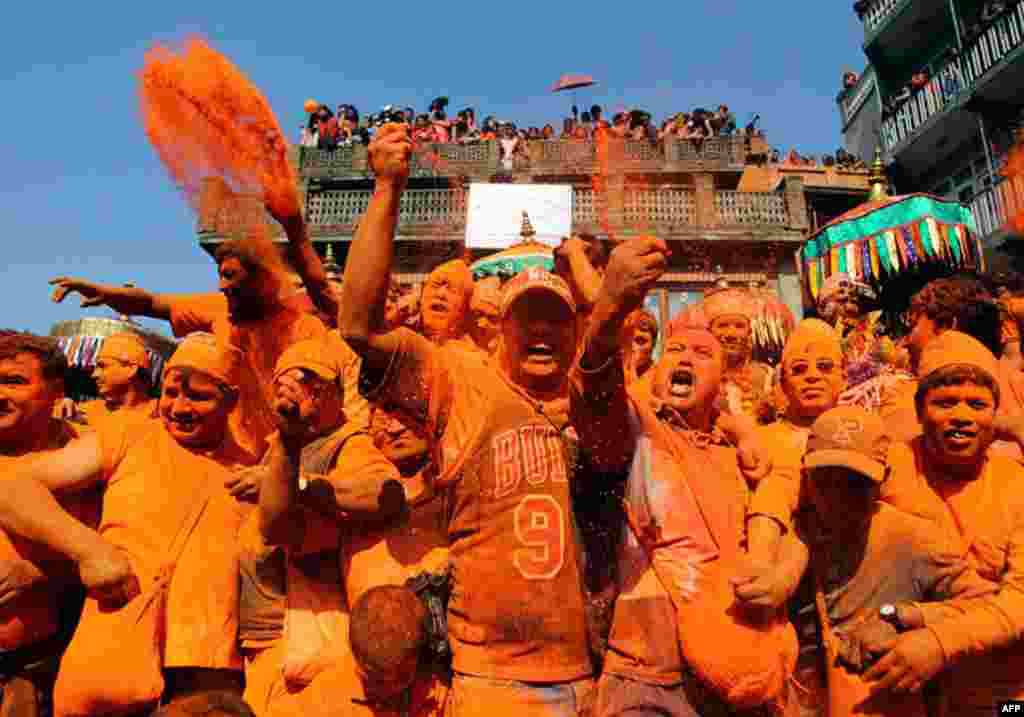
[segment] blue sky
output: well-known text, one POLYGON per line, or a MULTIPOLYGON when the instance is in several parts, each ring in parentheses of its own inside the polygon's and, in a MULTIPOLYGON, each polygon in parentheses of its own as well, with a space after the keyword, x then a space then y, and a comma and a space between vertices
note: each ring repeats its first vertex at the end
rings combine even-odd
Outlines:
MULTIPOLYGON (((591 73, 600 84, 578 95, 580 105, 596 102, 608 109, 642 107, 661 119, 672 112, 726 102, 742 122, 757 111, 772 145, 814 155, 832 151, 842 140, 834 101, 844 68, 862 69, 862 29, 848 0, 817 2, 730 0, 637 4, 523 3, 505 6, 453 1, 437 4, 274 4, 180 0, 173 3, 119 3, 115 5, 15 3, 5 11, 8 32, 0 49, 0 91, 6 111, 0 114, 0 215, 6 263, 0 270, 0 326, 46 333, 54 322, 82 316, 75 296, 58 305, 49 301, 48 279, 62 274, 113 283, 129 282, 161 293, 214 290, 215 267, 195 241, 193 216, 169 180, 143 132, 137 109, 136 75, 148 46, 200 33, 244 70, 266 94, 290 140, 296 139, 304 99, 312 97, 332 105, 348 101, 366 114, 390 103, 424 108, 437 94, 451 97, 451 110, 473 105, 479 118, 490 114, 525 125, 559 124, 572 98, 547 92, 561 73, 591 73)), ((91 315, 110 315, 106 309, 87 309, 91 315)))

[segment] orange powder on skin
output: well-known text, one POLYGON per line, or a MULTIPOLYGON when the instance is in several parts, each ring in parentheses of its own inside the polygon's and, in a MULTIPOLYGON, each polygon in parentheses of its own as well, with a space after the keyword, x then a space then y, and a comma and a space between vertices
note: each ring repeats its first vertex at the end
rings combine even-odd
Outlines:
POLYGON ((146 133, 171 177, 206 227, 234 236, 269 236, 264 200, 279 217, 297 214, 300 206, 296 172, 287 159, 287 142, 266 99, 245 75, 223 55, 196 36, 187 40, 180 54, 158 45, 145 54, 145 63, 140 75, 140 107, 146 133))

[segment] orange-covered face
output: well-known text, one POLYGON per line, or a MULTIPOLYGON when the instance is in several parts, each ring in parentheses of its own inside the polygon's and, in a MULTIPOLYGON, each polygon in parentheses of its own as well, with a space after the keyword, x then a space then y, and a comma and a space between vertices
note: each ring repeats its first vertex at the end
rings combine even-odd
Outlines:
POLYGON ((514 383, 530 391, 545 393, 558 391, 563 385, 576 354, 576 327, 575 314, 562 298, 547 291, 532 291, 524 294, 512 304, 502 322, 504 352, 503 361, 505 370, 514 383))
POLYGON ((375 444, 390 462, 395 465, 403 476, 410 475, 418 471, 425 463, 429 457, 427 440, 412 430, 396 415, 382 409, 374 409, 371 425, 371 434, 375 444))
POLYGON ((694 428, 699 427, 702 418, 709 412, 720 389, 723 369, 723 351, 715 337, 706 331, 698 329, 679 330, 666 341, 663 355, 654 370, 653 392, 656 397, 689 418, 693 418, 694 428))
POLYGON ((925 444, 929 452, 938 464, 964 468, 979 464, 994 438, 994 425, 997 406, 994 394, 989 388, 969 381, 958 385, 937 386, 929 390, 923 399, 919 416, 922 425, 925 444))
POLYGON ((789 404, 788 410, 796 416, 812 420, 835 406, 845 386, 845 377, 840 356, 830 349, 823 345, 810 344, 805 350, 783 363, 782 387, 789 404))
POLYGON ((174 368, 166 372, 163 383, 159 409, 166 430, 180 445, 195 449, 214 449, 223 442, 227 433, 228 417, 235 405, 238 397, 218 381, 197 370, 174 368))
POLYGON ((477 346, 489 354, 494 353, 500 332, 500 312, 498 307, 491 303, 482 301, 473 301, 471 310, 470 335, 477 346))
POLYGON ((432 272, 423 286, 421 301, 421 314, 425 333, 432 337, 456 337, 463 331, 469 308, 469 293, 463 279, 455 271, 447 270, 442 266, 432 272))
POLYGON ((226 297, 230 317, 233 322, 249 322, 261 319, 264 315, 266 308, 272 304, 279 288, 279 284, 269 279, 267 272, 250 270, 235 257, 227 255, 219 265, 219 289, 226 297))
POLYGON ((63 393, 61 382, 48 380, 44 377, 42 362, 32 353, 20 353, 10 358, 0 360, 0 445, 6 441, 24 441, 24 430, 37 425, 51 415, 56 401, 63 393))
POLYGON ((341 423, 343 398, 341 390, 337 383, 325 380, 312 371, 299 368, 293 368, 275 377, 273 406, 276 422, 283 435, 317 437, 341 423))
POLYGON ((751 354, 751 331, 750 322, 746 317, 738 315, 725 315, 714 319, 710 324, 710 331, 718 341, 727 361, 731 364, 747 360, 751 354))
POLYGON ((107 398, 113 396, 119 396, 127 392, 138 373, 138 367, 130 363, 106 356, 101 355, 97 360, 92 375, 97 384, 97 388, 100 398, 107 398))

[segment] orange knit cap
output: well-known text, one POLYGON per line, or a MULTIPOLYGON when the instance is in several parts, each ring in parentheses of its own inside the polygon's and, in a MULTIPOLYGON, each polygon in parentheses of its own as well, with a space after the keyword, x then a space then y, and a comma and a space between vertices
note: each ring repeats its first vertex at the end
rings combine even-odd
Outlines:
POLYGON ((946 331, 929 342, 923 350, 918 367, 918 375, 922 380, 935 371, 953 365, 969 365, 986 372, 992 379, 997 381, 999 376, 998 361, 989 349, 972 337, 959 331, 946 331))
POLYGON ((329 382, 337 382, 343 371, 337 359, 331 351, 329 346, 323 340, 307 339, 292 344, 280 356, 275 367, 274 376, 275 382, 281 374, 295 368, 309 370, 329 382))
POLYGON ((150 359, 143 341, 137 334, 129 332, 120 332, 112 335, 104 339, 98 358, 110 358, 145 369, 150 369, 150 359))
POLYGON ((786 342, 782 354, 782 366, 798 356, 806 355, 813 352, 818 355, 826 355, 832 358, 838 363, 842 363, 843 357, 840 338, 833 328, 822 320, 812 318, 801 321, 786 342))
POLYGON ((748 292, 737 289, 723 289, 707 295, 703 302, 703 313, 709 324, 724 316, 741 316, 749 321, 755 313, 755 307, 752 298, 748 292))
POLYGON ((202 333, 193 333, 185 337, 167 363, 165 370, 165 376, 175 369, 189 369, 201 372, 222 383, 233 390, 238 390, 241 359, 241 353, 237 348, 221 346, 212 334, 202 333))

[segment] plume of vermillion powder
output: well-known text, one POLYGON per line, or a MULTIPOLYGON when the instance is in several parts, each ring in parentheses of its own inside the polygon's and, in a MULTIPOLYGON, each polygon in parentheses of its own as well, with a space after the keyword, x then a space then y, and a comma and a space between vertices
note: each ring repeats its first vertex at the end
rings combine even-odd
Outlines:
POLYGON ((292 216, 299 211, 300 203, 296 173, 287 156, 287 142, 265 97, 235 65, 199 37, 191 37, 179 53, 158 45, 146 53, 144 66, 139 75, 141 113, 147 135, 171 177, 198 216, 202 226, 229 237, 270 238, 265 207, 278 217, 292 216))
MULTIPOLYGON (((606 129, 598 128, 593 137, 595 148, 595 164, 591 179, 594 205, 601 231, 612 241, 626 226, 626 192, 642 189, 644 185, 633 179, 630 190, 627 190, 626 171, 626 142, 606 129)), ((632 228, 636 234, 648 234, 650 230, 648 219, 645 213, 638 217, 632 228)))

